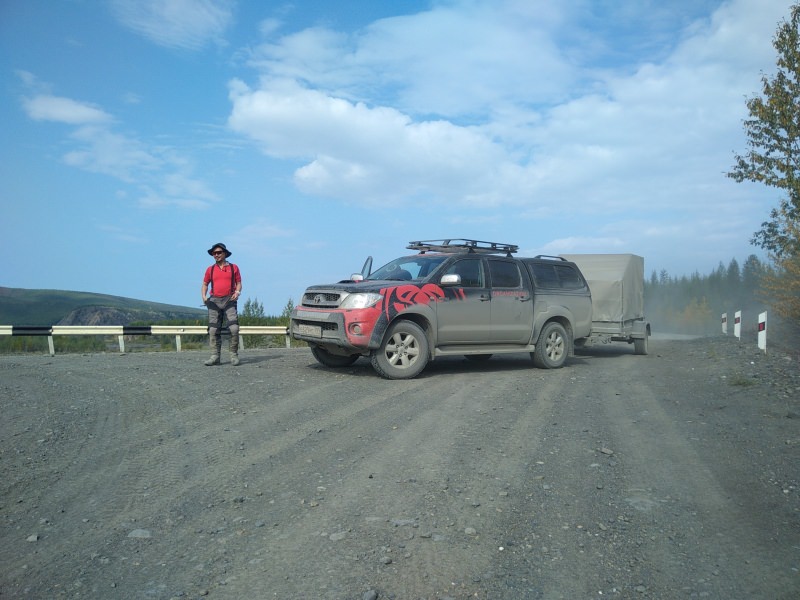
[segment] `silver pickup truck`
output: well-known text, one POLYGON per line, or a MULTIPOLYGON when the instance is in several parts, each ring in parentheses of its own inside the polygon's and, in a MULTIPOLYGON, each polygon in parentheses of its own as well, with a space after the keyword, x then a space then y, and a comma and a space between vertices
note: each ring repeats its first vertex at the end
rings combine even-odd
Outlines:
POLYGON ((296 339, 306 341, 318 362, 329 367, 346 367, 362 356, 369 357, 376 372, 388 379, 405 379, 417 376, 430 361, 442 356, 462 355, 472 360, 486 360, 494 354, 529 352, 534 364, 542 368, 560 368, 574 350, 574 340, 590 336, 592 323, 592 301, 588 284, 575 263, 559 257, 516 258, 516 245, 464 239, 413 241, 406 247, 417 252, 396 259, 373 272, 369 258, 363 270, 346 281, 309 287, 291 316, 290 333, 296 339))

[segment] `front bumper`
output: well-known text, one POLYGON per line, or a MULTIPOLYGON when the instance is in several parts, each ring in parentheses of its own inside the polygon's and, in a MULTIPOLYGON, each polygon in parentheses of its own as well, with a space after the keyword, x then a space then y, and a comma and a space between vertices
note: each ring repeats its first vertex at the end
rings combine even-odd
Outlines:
POLYGON ((351 310, 331 309, 317 309, 305 307, 297 307, 292 313, 290 323, 290 332, 293 338, 312 344, 342 349, 350 353, 365 353, 372 349, 370 341, 379 313, 376 309, 351 310))

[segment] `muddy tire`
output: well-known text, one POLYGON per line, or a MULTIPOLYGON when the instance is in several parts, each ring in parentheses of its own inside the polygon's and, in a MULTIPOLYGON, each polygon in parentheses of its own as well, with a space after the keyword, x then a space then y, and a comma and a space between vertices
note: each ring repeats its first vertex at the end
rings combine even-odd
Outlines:
POLYGON ((648 355, 648 337, 646 333, 644 338, 636 338, 633 340, 634 350, 634 354, 639 355, 648 355))
POLYGON ((543 328, 540 334, 534 351, 531 355, 534 365, 539 368, 550 369, 559 368, 563 366, 569 353, 569 340, 568 335, 564 327, 559 322, 549 322, 543 328))
POLYGON ((330 368, 342 368, 352 365, 359 357, 359 355, 339 355, 331 353, 319 346, 312 345, 310 346, 312 354, 319 363, 330 368))
POLYGON ((371 363, 376 372, 383 377, 389 379, 409 379, 418 375, 425 367, 429 360, 429 346, 427 338, 422 328, 411 321, 401 320, 390 326, 379 348, 371 353, 371 363))

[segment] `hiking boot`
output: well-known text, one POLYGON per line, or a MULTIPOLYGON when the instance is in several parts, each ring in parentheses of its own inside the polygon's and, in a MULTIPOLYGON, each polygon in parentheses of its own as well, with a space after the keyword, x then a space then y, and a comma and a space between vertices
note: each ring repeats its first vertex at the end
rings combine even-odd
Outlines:
POLYGON ((240 360, 237 353, 232 353, 231 356, 231 365, 233 366, 237 366, 240 364, 240 360))
POLYGON ((204 362, 204 365, 209 366, 219 365, 220 363, 220 358, 218 354, 214 354, 216 355, 212 355, 209 359, 204 362))

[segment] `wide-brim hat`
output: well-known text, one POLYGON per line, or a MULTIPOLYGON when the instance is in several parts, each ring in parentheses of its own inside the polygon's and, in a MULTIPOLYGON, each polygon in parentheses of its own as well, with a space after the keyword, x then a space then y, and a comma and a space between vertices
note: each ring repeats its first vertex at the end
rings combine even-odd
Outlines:
POLYGON ((221 243, 216 243, 208 250, 208 254, 212 256, 213 256, 213 252, 215 248, 221 248, 226 254, 226 258, 232 255, 232 253, 226 248, 225 244, 221 243))

